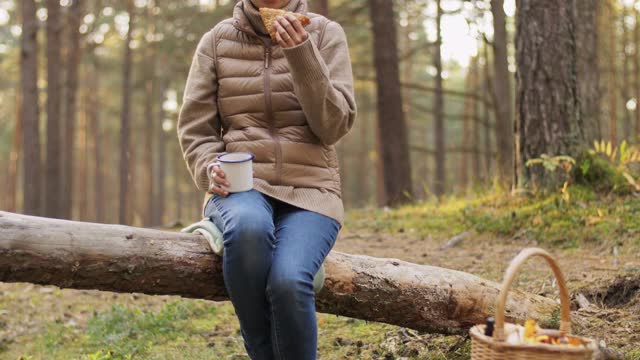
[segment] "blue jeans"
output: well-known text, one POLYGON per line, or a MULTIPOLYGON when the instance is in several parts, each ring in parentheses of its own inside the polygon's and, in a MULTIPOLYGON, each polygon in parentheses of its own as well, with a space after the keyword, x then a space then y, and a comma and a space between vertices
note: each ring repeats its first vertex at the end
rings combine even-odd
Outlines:
POLYGON ((206 205, 204 213, 216 224, 223 234, 224 253, 223 258, 223 274, 226 289, 238 318, 245 348, 252 360, 280 359, 285 360, 315 360, 317 356, 317 324, 313 286, 313 278, 334 244, 341 227, 337 221, 324 215, 296 207, 254 190, 230 194, 226 198, 215 194, 206 205))

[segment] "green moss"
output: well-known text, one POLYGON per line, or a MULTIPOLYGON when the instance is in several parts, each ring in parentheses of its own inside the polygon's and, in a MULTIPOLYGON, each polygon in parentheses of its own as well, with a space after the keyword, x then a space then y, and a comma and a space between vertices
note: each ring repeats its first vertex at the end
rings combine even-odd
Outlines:
POLYGON ((585 152, 577 159, 577 165, 574 169, 573 174, 576 183, 589 187, 598 192, 612 192, 623 195, 630 193, 631 189, 627 181, 620 170, 619 171, 613 163, 599 155, 585 152))
POLYGON ((627 359, 632 360, 640 360, 640 348, 636 349, 635 349, 626 354, 627 359))
POLYGON ((347 217, 350 230, 354 232, 412 232, 421 237, 430 236, 437 239, 448 238, 463 231, 472 230, 479 234, 486 233, 502 237, 525 236, 540 243, 566 248, 576 247, 588 243, 605 242, 622 239, 636 244, 640 241, 636 235, 640 230, 640 199, 634 196, 623 196, 601 193, 583 184, 569 185, 564 193, 562 189, 546 194, 524 195, 512 195, 501 193, 486 193, 474 198, 450 198, 440 202, 425 202, 402 207, 388 211, 380 210, 360 210, 348 212, 347 217))
POLYGON ((560 310, 559 306, 551 315, 549 318, 543 319, 540 321, 540 325, 544 328, 555 329, 559 329, 561 316, 560 310))

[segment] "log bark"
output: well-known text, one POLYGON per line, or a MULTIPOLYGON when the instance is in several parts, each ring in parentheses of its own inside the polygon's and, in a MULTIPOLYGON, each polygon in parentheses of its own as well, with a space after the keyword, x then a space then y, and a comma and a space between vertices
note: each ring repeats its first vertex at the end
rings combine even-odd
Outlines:
MULTIPOLYGON (((78 289, 93 289, 118 292, 135 292, 156 295, 175 295, 219 301, 227 300, 221 268, 222 260, 211 252, 205 239, 197 235, 130 227, 44 218, 4 212, 0 212, 0 282, 26 282, 78 289)), ((475 324, 484 322, 488 316, 492 316, 500 285, 473 275, 458 271, 410 263, 392 258, 377 258, 332 251, 325 260, 325 281, 323 289, 316 297, 316 309, 321 312, 392 324, 418 330, 449 334, 462 333, 475 324)), ((556 301, 512 289, 506 311, 508 321, 521 321, 531 317, 548 323, 557 307, 556 301)))

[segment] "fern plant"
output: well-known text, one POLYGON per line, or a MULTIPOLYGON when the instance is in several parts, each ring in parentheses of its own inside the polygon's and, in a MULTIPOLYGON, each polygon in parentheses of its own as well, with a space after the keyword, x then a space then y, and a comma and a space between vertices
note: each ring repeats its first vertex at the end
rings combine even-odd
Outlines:
POLYGON ((534 190, 543 189, 555 189, 562 184, 562 189, 563 199, 568 203, 568 193, 567 189, 568 185, 571 180, 571 172, 576 161, 573 157, 565 155, 549 156, 551 155, 543 154, 538 158, 530 159, 525 163, 525 167, 542 166, 544 170, 544 175, 536 176, 531 176, 531 184, 534 190))
POLYGON ((632 167, 635 164, 640 164, 640 148, 634 146, 630 146, 624 139, 621 143, 619 147, 613 146, 611 141, 606 141, 602 140, 599 142, 594 140, 594 147, 588 151, 592 156, 599 155, 607 159, 622 175, 630 186, 636 191, 640 191, 640 183, 636 176, 634 176, 632 167))
POLYGON ((571 171, 573 165, 575 165, 575 159, 570 156, 565 155, 551 156, 545 154, 541 154, 540 158, 531 159, 527 161, 525 165, 528 167, 535 165, 540 165, 550 172, 555 172, 559 168, 563 169, 567 174, 571 171))

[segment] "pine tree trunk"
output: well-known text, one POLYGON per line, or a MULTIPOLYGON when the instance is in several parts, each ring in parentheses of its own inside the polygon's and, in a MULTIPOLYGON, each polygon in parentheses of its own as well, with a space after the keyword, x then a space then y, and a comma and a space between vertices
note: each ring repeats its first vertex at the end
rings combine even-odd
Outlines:
POLYGON ((328 17, 329 15, 329 4, 328 0, 312 0, 312 4, 313 4, 312 8, 315 13, 328 17))
POLYGON ((88 141, 88 123, 87 125, 89 111, 87 103, 87 95, 85 90, 80 96, 81 104, 77 107, 82 110, 81 115, 78 119, 78 139, 77 148, 79 156, 75 157, 76 165, 76 169, 72 175, 77 179, 73 182, 78 185, 74 185, 77 190, 75 199, 77 204, 71 206, 71 209, 76 208, 77 212, 74 217, 83 221, 88 221, 87 185, 88 171, 88 161, 87 157, 88 141))
POLYGON ((615 8, 614 0, 609 0, 606 5, 608 18, 610 27, 608 30, 609 38, 609 50, 608 48, 609 61, 608 65, 610 70, 609 81, 609 134, 609 139, 613 144, 617 144, 618 139, 617 128, 618 106, 617 100, 619 96, 618 87, 617 70, 616 61, 618 57, 616 37, 617 28, 616 27, 617 22, 616 20, 617 16, 615 8))
POLYGON ((37 6, 35 0, 22 0, 21 4, 22 20, 21 56, 20 61, 22 99, 20 108, 22 124, 23 164, 23 210, 24 214, 37 215, 42 214, 41 167, 39 117, 39 97, 37 84, 38 78, 37 43, 38 21, 36 17, 37 6))
MULTIPOLYGON (((155 87, 156 53, 156 47, 151 41, 147 46, 147 54, 148 60, 144 62, 148 71, 146 76, 145 89, 145 104, 144 111, 145 115, 144 138, 144 160, 145 164, 144 183, 144 202, 147 206, 144 210, 144 224, 149 227, 153 222, 153 205, 154 207, 153 197, 155 191, 153 177, 154 172, 153 161, 153 136, 157 122, 154 111, 154 99, 156 99, 155 87)), ((150 13, 154 2, 150 2, 147 8, 147 19, 151 19, 152 16, 150 13)), ((150 34, 155 34, 155 24, 152 19, 152 23, 149 30, 150 34)))
POLYGON ((584 128, 585 138, 589 145, 596 139, 601 139, 602 134, 600 123, 600 101, 602 96, 600 88, 600 73, 598 69, 599 56, 598 51, 598 13, 601 8, 601 2, 598 0, 583 0, 575 2, 575 7, 577 14, 579 31, 575 34, 577 46, 580 52, 578 59, 577 73, 578 75, 578 96, 581 102, 580 107, 580 114, 584 128))
MULTIPOLYGON (((476 184, 480 183, 484 178, 482 170, 482 163, 483 161, 481 148, 481 129, 482 123, 480 115, 480 103, 478 100, 478 95, 482 99, 480 84, 479 82, 474 82, 474 84, 468 87, 468 91, 473 94, 474 102, 472 103, 471 114, 473 121, 471 124, 471 133, 472 138, 470 143, 471 147, 472 176, 471 178, 473 183, 476 184)), ((473 71, 479 73, 480 69, 477 61, 470 64, 473 69, 473 71)), ((489 59, 485 59, 485 64, 487 64, 489 59)))
POLYGON ((627 53, 627 48, 629 45, 629 32, 626 24, 626 20, 628 13, 627 7, 623 5, 622 17, 620 23, 622 30, 621 46, 623 58, 623 64, 622 74, 623 72, 621 95, 623 106, 623 132, 621 140, 629 140, 633 138, 631 122, 631 114, 625 105, 630 98, 630 86, 629 61, 632 55, 627 53))
POLYGON ((9 158, 9 163, 6 182, 5 197, 6 200, 5 207, 8 211, 15 212, 17 211, 17 189, 19 159, 22 148, 22 143, 23 139, 22 130, 23 122, 21 118, 22 116, 22 100, 21 91, 19 88, 16 92, 16 105, 16 118, 12 142, 9 158))
POLYGON ((381 159, 384 170, 384 176, 387 205, 394 206, 410 202, 412 197, 410 156, 408 148, 408 139, 406 125, 402 108, 402 100, 397 49, 396 28, 393 16, 393 3, 386 0, 369 0, 371 21, 373 25, 374 51, 374 62, 376 70, 377 90, 378 125, 380 133, 385 135, 381 138, 381 159))
POLYGON ((635 117, 635 132, 634 143, 640 142, 640 24, 638 23, 640 20, 640 12, 635 6, 639 3, 635 0, 633 14, 635 21, 633 32, 634 56, 633 54, 634 76, 634 89, 633 91, 636 102, 635 117))
POLYGON ((120 136, 120 170, 119 174, 120 178, 118 220, 120 224, 130 224, 129 196, 130 172, 130 154, 131 150, 130 139, 130 101, 132 89, 131 80, 132 55, 131 44, 135 16, 134 11, 133 0, 127 0, 127 9, 129 16, 129 25, 124 46, 123 67, 123 81, 122 106, 120 136))
MULTIPOLYGON (((153 179, 157 182, 154 187, 155 191, 154 198, 154 225, 159 225, 163 224, 166 206, 165 202, 166 196, 166 184, 167 137, 162 125, 165 119, 165 115, 163 105, 165 98, 165 93, 168 87, 168 82, 164 79, 161 83, 159 104, 158 109, 158 117, 160 126, 156 127, 157 142, 156 140, 157 148, 156 152, 157 154, 156 175, 153 179)), ((161 64, 161 68, 164 68, 165 63, 164 58, 161 64)))
POLYGON ((442 69, 441 46, 442 46, 441 21, 442 15, 441 0, 436 0, 436 8, 437 12, 436 19, 436 43, 434 47, 434 65, 436 70, 435 81, 434 108, 434 126, 435 164, 434 192, 436 196, 440 197, 445 194, 446 174, 445 154, 446 150, 445 145, 444 105, 443 88, 442 69))
POLYGON ((494 83, 495 98, 500 99, 495 105, 496 111, 496 121, 495 132, 497 155, 496 161, 497 165, 497 177, 499 182, 508 188, 511 186, 513 166, 513 118, 510 76, 508 65, 506 18, 503 7, 503 0, 491 0, 491 9, 493 17, 494 33, 493 47, 494 83))
MULTIPOLYGON (((491 86, 490 61, 490 57, 488 53, 488 47, 485 43, 483 51, 485 59, 485 63, 483 67, 484 84, 475 88, 478 94, 482 91, 485 95, 482 102, 482 120, 484 132, 484 152, 483 150, 485 168, 483 177, 485 182, 490 183, 492 179, 492 169, 491 165, 493 156, 492 149, 491 135, 492 131, 490 120, 491 120, 490 111, 490 103, 494 104, 494 111, 495 109, 495 103, 498 102, 494 92, 491 86)), ((480 123, 480 111, 478 108, 477 113, 477 122, 480 123)), ((513 171, 513 144, 512 147, 512 152, 511 171, 513 171)), ((510 130, 511 138, 513 141, 513 125, 510 130)), ((476 103, 479 108, 480 103, 479 101, 476 103)), ((513 179, 513 174, 511 173, 511 179, 513 179)), ((477 151, 480 151, 479 146, 477 151)))
MULTIPOLYGON (((408 15, 406 25, 399 28, 399 54, 406 54, 411 50, 410 35, 414 30, 414 23, 412 17, 408 15)), ((411 115, 411 108, 410 103, 411 93, 411 89, 408 87, 401 86, 402 106, 403 115, 408 129, 412 129, 415 122, 411 115)), ((399 58, 398 61, 401 84, 411 82, 411 78, 413 70, 413 57, 409 56, 410 57, 399 58)), ((412 165, 411 172, 412 194, 417 197, 418 193, 413 180, 416 169, 412 165)), ((407 133, 407 143, 412 144, 414 140, 412 131, 408 130, 407 133)), ((407 0, 403 0, 396 5, 406 9, 408 5, 407 0)), ((410 158, 409 161, 411 165, 412 154, 410 150, 409 154, 410 158)))
POLYGON ((83 17, 84 5, 85 0, 74 0, 70 9, 68 25, 69 25, 69 51, 67 61, 67 73, 66 115, 64 127, 65 142, 64 147, 63 175, 64 182, 63 191, 61 195, 61 210, 64 218, 71 218, 73 205, 74 182, 74 168, 75 164, 74 157, 76 136, 76 132, 78 73, 81 53, 80 42, 81 35, 79 29, 83 17))
POLYGON ((98 55, 94 53, 92 57, 91 86, 92 90, 89 95, 91 100, 90 111, 91 134, 93 146, 94 171, 93 176, 94 185, 93 198, 93 206, 95 210, 95 221, 100 222, 106 222, 106 216, 105 212, 106 206, 105 199, 104 178, 105 174, 103 170, 106 164, 105 160, 102 156, 102 147, 103 145, 100 121, 100 91, 101 87, 100 82, 100 74, 101 68, 99 62, 98 55))
POLYGON ((61 97, 60 99, 61 84, 60 80, 61 36, 60 5, 59 0, 46 0, 47 16, 46 26, 47 34, 47 113, 46 174, 44 178, 45 190, 45 213, 47 217, 59 218, 65 216, 62 207, 62 176, 63 172, 62 165, 62 136, 60 116, 61 97))
MULTIPOLYGON (((369 150, 368 145, 368 130, 373 121, 370 121, 370 116, 371 112, 368 111, 360 117, 360 133, 358 141, 359 150, 358 169, 358 173, 359 185, 356 190, 357 192, 357 200, 358 206, 364 207, 368 202, 368 195, 370 194, 369 187, 369 179, 371 172, 370 161, 368 153, 369 150)), ((364 95, 367 97, 367 105, 369 102, 368 95, 364 95)))
POLYGON ((526 162, 543 154, 576 156, 585 147, 590 136, 587 131, 594 126, 588 122, 597 121, 597 117, 584 116, 585 111, 582 88, 598 87, 597 81, 590 77, 582 76, 586 70, 596 71, 596 63, 590 64, 583 58, 592 53, 595 42, 576 39, 575 34, 595 26, 595 17, 596 5, 595 0, 517 0, 517 10, 516 60, 518 65, 517 80, 517 105, 519 148, 521 160, 519 182, 528 180, 534 185, 552 185, 544 179, 546 175, 542 166, 525 167, 526 162), (578 11, 575 2, 582 2, 583 9, 578 11))
MULTIPOLYGON (((475 121, 474 116, 475 98, 471 96, 464 97, 463 114, 462 120, 463 124, 462 138, 460 148, 466 148, 471 142, 471 134, 475 121)), ((460 185, 463 190, 467 190, 469 183, 469 177, 470 159, 471 153, 465 151, 461 154, 462 160, 460 163, 460 185)), ((475 87, 476 67, 477 57, 470 60, 470 62, 465 81, 465 89, 472 89, 475 87)))

